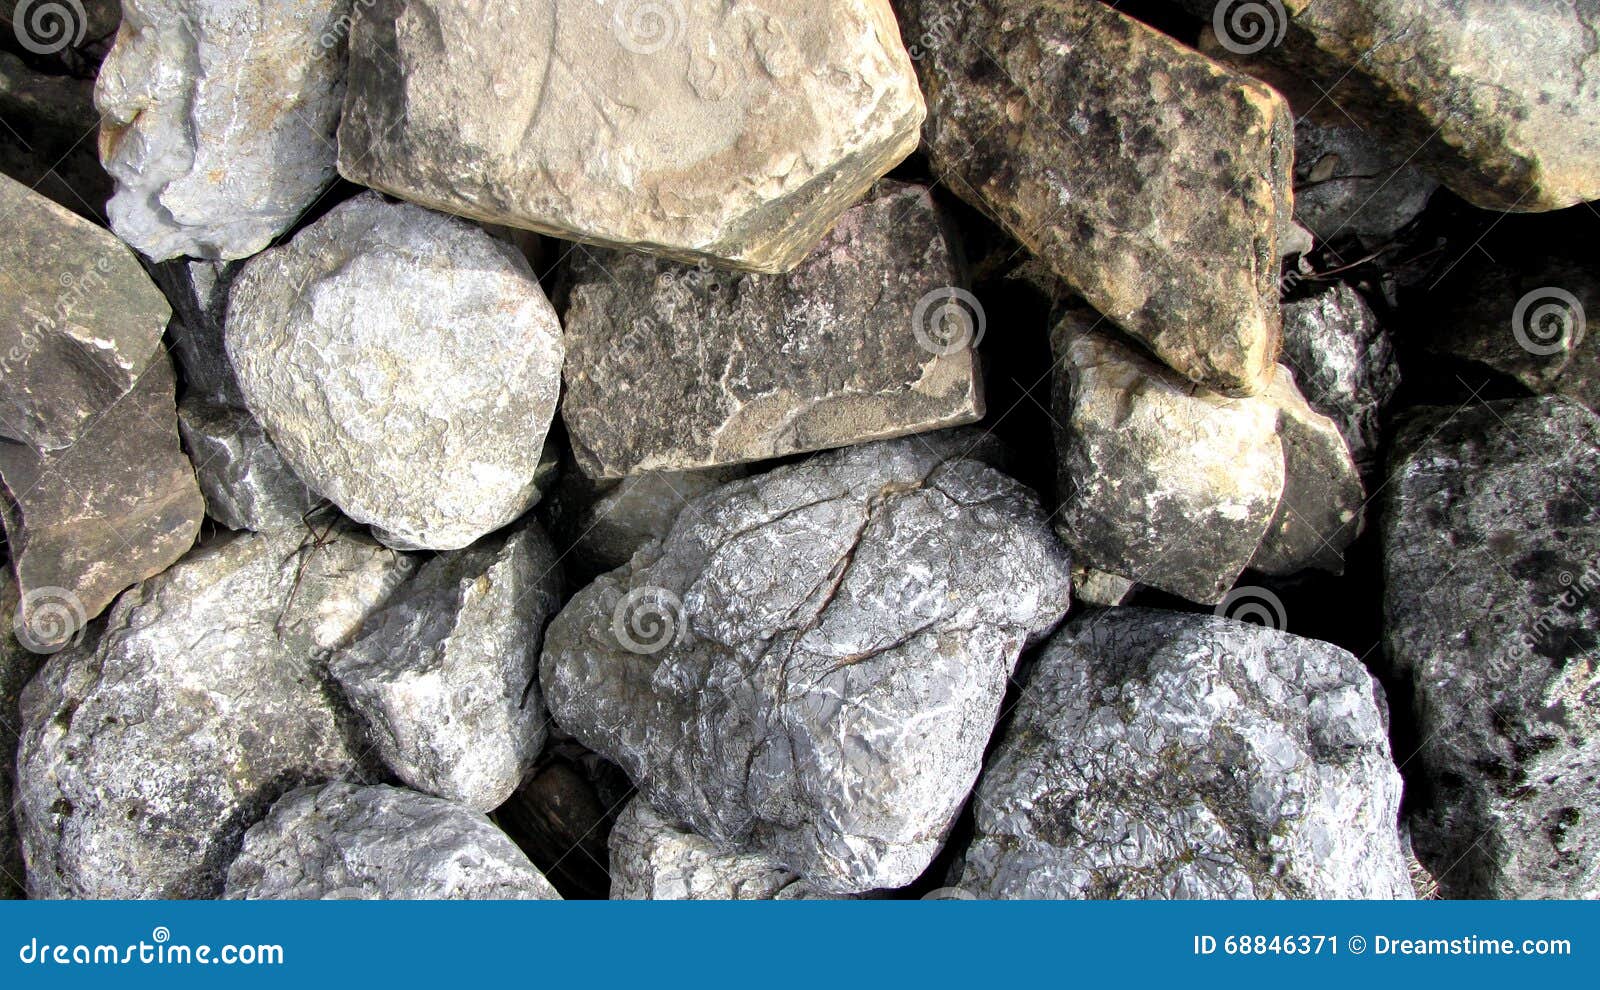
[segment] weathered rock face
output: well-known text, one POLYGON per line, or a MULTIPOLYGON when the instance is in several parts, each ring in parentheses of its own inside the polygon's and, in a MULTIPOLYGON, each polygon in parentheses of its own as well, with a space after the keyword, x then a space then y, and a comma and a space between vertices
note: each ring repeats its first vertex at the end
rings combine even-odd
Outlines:
POLYGON ((1595 632, 1600 623, 1600 418, 1569 399, 1547 398, 1495 403, 1458 412, 1419 417, 1398 437, 1384 533, 1386 645, 1391 659, 1415 681, 1421 764, 1428 796, 1411 822, 1418 856, 1435 873, 1446 896, 1508 898, 1592 898, 1600 894, 1600 813, 1594 780, 1600 768, 1600 653, 1595 632))
POLYGON ((93 84, 90 80, 34 72, 9 52, 0 52, 0 115, 6 122, 8 140, 0 144, 0 172, 86 219, 103 221, 106 202, 111 193, 111 180, 101 167, 91 141, 83 139, 95 132, 100 122, 93 103, 93 84))
POLYGON ((351 0, 123 0, 123 20, 116 44, 100 70, 94 99, 102 116, 100 158, 118 186, 108 207, 113 231, 146 256, 157 261, 184 255, 208 259, 239 259, 257 253, 294 224, 336 177, 334 136, 343 97, 344 43, 351 0))
POLYGON ((798 877, 763 853, 723 853, 714 844, 692 832, 675 827, 651 808, 645 799, 636 796, 620 814, 610 834, 611 900, 772 900, 798 881, 798 877))
POLYGON ((728 851, 762 852, 829 893, 853 892, 908 884, 929 864, 975 777, 1013 665, 1024 644, 1051 628, 1068 608, 1070 564, 1031 492, 989 468, 958 456, 971 437, 960 433, 850 447, 726 486, 693 502, 663 542, 642 549, 626 568, 601 578, 574 598, 548 629, 540 678, 554 716, 580 742, 620 764, 656 808, 728 851))
POLYGON ((1365 469, 1375 468, 1381 442, 1383 415, 1400 386, 1400 374, 1392 341, 1362 297, 1351 287, 1340 283, 1309 298, 1284 305, 1283 361, 1293 370, 1306 400, 1319 412, 1331 418, 1341 431, 1357 464, 1365 469))
MULTIPOLYGON (((1593 0, 1460 0, 1447 4, 1413 0, 1287 0, 1265 27, 1281 45, 1255 44, 1255 38, 1240 37, 1264 59, 1309 78, 1362 127, 1370 129, 1403 157, 1416 149, 1415 160, 1463 197, 1485 210, 1553 210, 1600 198, 1600 75, 1593 66, 1594 27, 1600 8, 1593 0)), ((1209 21, 1218 6, 1211 0, 1180 0, 1209 21)))
POLYGON ((224 332, 229 291, 243 264, 179 259, 151 266, 152 275, 173 306, 174 319, 168 328, 168 335, 189 391, 243 408, 244 402, 225 349, 224 332))
POLYGON ((503 804, 531 770, 545 740, 547 715, 536 679, 544 626, 560 605, 560 568, 544 533, 535 522, 506 537, 492 537, 470 548, 431 559, 392 601, 369 620, 356 641, 333 657, 329 669, 364 720, 384 762, 410 787, 487 812, 503 804))
POLYGON ((339 133, 340 171, 351 180, 450 212, 575 240, 648 251, 693 263, 703 259, 758 271, 784 271, 800 261, 845 208, 916 147, 924 108, 887 0, 840 0, 826 4, 757 0, 729 10, 714 0, 612 5, 516 0, 481 9, 433 0, 379 0, 356 5, 348 99, 339 133))
POLYGON ((452 802, 395 787, 332 783, 293 791, 280 798, 267 817, 247 832, 241 853, 228 870, 226 899, 465 900, 560 899, 559 894, 506 836, 481 815, 452 802))
POLYGON ((43 658, 24 647, 13 633, 19 594, 9 574, 0 569, 0 899, 21 898, 25 893, 25 874, 20 845, 18 841, 15 808, 15 776, 20 721, 20 696, 24 686, 43 662, 43 658))
POLYGON ((173 396, 175 385, 171 364, 164 354, 157 354, 134 389, 100 412, 70 447, 42 454, 23 444, 0 441, 0 513, 10 545, 11 564, 22 591, 20 633, 29 649, 53 653, 126 588, 172 565, 194 544, 205 510, 190 462, 180 449, 173 396))
POLYGON ((367 193, 339 206, 284 245, 251 260, 232 286, 226 328, 226 347, 250 409, 298 476, 354 519, 381 528, 392 546, 455 550, 516 519, 539 497, 536 480, 543 443, 559 395, 563 345, 556 316, 520 253, 464 221, 367 193))
POLYGON ((114 237, 9 178, 0 176, 0 211, 7 219, 6 233, 0 239, 0 316, 0 437, 25 443, 42 452, 69 446, 92 419, 132 389, 157 352, 171 310, 134 258, 114 237))
POLYGON ((191 456, 209 516, 230 529, 262 532, 298 525, 321 501, 298 478, 285 463, 260 426, 247 411, 203 398, 189 397, 178 408, 179 431, 191 456))
POLYGON ((978 896, 1017 898, 1410 898, 1412 893, 1397 824, 1402 781, 1390 756, 1382 690, 1355 657, 1332 645, 1214 616, 1125 608, 1075 620, 1056 635, 1037 662, 1006 737, 986 768, 975 799, 977 834, 967 853, 961 886, 978 896))
POLYGON ((1320 243, 1352 239, 1371 250, 1385 246, 1423 211, 1438 183, 1407 161, 1405 151, 1385 146, 1361 128, 1348 124, 1324 124, 1302 117, 1295 124, 1295 217, 1320 243))
POLYGON ((38 897, 155 898, 216 897, 246 827, 260 819, 277 796, 298 785, 360 773, 362 746, 319 671, 315 657, 346 642, 411 569, 410 561, 362 537, 334 531, 320 544, 306 531, 289 530, 272 535, 241 535, 210 546, 124 595, 112 610, 97 646, 85 644, 52 657, 23 693, 19 786, 30 895, 38 897))
POLYGON ((861 204, 849 210, 803 265, 784 276, 721 274, 633 254, 579 252, 565 325, 570 346, 562 411, 580 468, 593 477, 618 477, 638 472, 690 470, 763 459, 974 422, 984 414, 974 347, 984 328, 982 307, 962 288, 953 249, 928 189, 884 182, 861 204))
POLYGON ((1287 104, 1268 87, 1229 70, 1095 0, 1060 0, 1047 4, 1010 0, 899 0, 930 108, 926 138, 935 171, 952 190, 990 214, 1102 313, 1150 346, 1159 358, 1192 380, 1226 393, 1257 393, 1268 387, 1278 348, 1279 229, 1291 215, 1292 124, 1287 104), (1151 114, 1152 98, 1161 103, 1161 114, 1151 114))

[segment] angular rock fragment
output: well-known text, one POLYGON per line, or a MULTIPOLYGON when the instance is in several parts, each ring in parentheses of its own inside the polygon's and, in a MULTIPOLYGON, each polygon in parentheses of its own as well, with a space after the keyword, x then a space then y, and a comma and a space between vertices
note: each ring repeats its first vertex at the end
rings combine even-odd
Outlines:
POLYGON ((189 390, 241 408, 245 404, 225 348, 224 331, 229 291, 243 264, 179 259, 151 266, 153 277, 172 304, 174 318, 168 329, 168 335, 189 390))
POLYGON ((1097 309, 1146 344, 1160 359, 1193 381, 1228 394, 1257 393, 1268 387, 1278 348, 1279 231, 1291 218, 1292 123, 1288 106, 1276 93, 1094 0, 1064 0, 1043 4, 1018 0, 899 0, 930 108, 926 139, 935 171, 952 190, 995 218, 1097 309))
POLYGON ((99 155, 118 188, 107 209, 116 234, 156 262, 180 256, 228 260, 252 256, 293 225, 336 177, 334 136, 344 92, 344 42, 352 0, 123 0, 123 25, 98 77, 94 100, 103 116, 99 155))
POLYGON ((356 5, 348 96, 339 133, 340 170, 349 179, 449 212, 574 240, 647 251, 692 263, 702 259, 757 271, 782 272, 799 262, 846 207, 916 147, 924 107, 887 0, 838 0, 825 4, 771 0, 729 9, 714 0, 612 5, 523 0, 470 8, 440 0, 376 0, 356 5))
POLYGON ((481 815, 452 802, 393 787, 332 783, 295 790, 281 797, 264 820, 249 829, 239 855, 227 872, 226 899, 460 900, 557 900, 561 897, 514 843, 481 815))
POLYGON ((762 852, 829 894, 904 886, 930 863, 974 779, 1013 665, 1024 645, 1053 627, 1069 605, 1070 564, 1031 492, 982 464, 960 458, 960 433, 854 446, 735 483, 695 500, 666 537, 578 594, 547 630, 540 680, 556 720, 583 744, 620 764, 654 806, 728 852, 762 852))
POLYGON ((694 833, 676 827, 661 816, 641 797, 635 797, 618 817, 610 835, 611 900, 780 900, 787 889, 804 882, 765 854, 721 851, 712 843, 694 833))
POLYGON ((1082 604, 1112 607, 1124 604, 1138 590, 1138 585, 1126 578, 1092 568, 1077 568, 1074 573, 1073 586, 1075 598, 1082 604))
POLYGON ((505 537, 492 537, 466 550, 444 554, 425 563, 398 595, 367 621, 358 639, 331 659, 329 670, 364 721, 383 761, 411 788, 487 812, 503 803, 530 772, 544 742, 548 717, 536 679, 544 626, 560 605, 561 581, 558 560, 536 522, 505 537))
POLYGON ((1349 124, 1323 124, 1302 117, 1295 125, 1295 217, 1320 243, 1353 239, 1371 251, 1384 247, 1422 212, 1439 184, 1407 161, 1406 156, 1374 139, 1365 129, 1349 124))
POLYGON ((31 896, 57 898, 200 898, 217 896, 244 832, 282 793, 302 784, 362 773, 364 747, 314 658, 343 644, 411 570, 411 562, 362 536, 292 530, 224 538, 125 594, 111 611, 100 640, 54 655, 22 694, 23 727, 19 771, 23 839, 31 896))
POLYGON ((284 462, 260 426, 246 410, 191 395, 178 408, 178 428, 193 461, 201 492, 205 498, 207 515, 229 529, 263 532, 300 525, 308 513, 321 503, 284 462))
POLYGON ((1411 823, 1417 853, 1449 897, 1528 898, 1593 898, 1600 894, 1600 790, 1600 640, 1600 418, 1571 400, 1553 397, 1490 404, 1420 416, 1397 437, 1384 533, 1385 642, 1391 660, 1415 683, 1420 770, 1427 788, 1411 823))
POLYGON ((1392 341, 1358 292, 1341 282, 1310 297, 1284 304, 1283 361, 1294 373, 1306 400, 1319 412, 1334 420, 1358 465, 1367 470, 1375 466, 1382 438, 1383 417, 1400 386, 1400 375, 1392 341))
POLYGON ((581 470, 594 477, 611 478, 640 472, 681 471, 745 462, 973 422, 984 414, 975 346, 985 329, 982 308, 959 284, 956 256, 927 188, 884 182, 861 204, 848 211, 808 259, 786 276, 720 274, 633 254, 579 252, 565 325, 569 343, 562 414, 581 470))
POLYGON ((1218 617, 1129 608, 1099 613, 1067 624, 1038 658, 1005 739, 990 760, 975 796, 977 834, 967 852, 961 887, 980 896, 1012 898, 1343 898, 1410 899, 1412 891, 1398 827, 1401 780, 1390 754, 1382 690, 1354 656, 1329 644, 1218 617))
POLYGON ((21 441, 41 451, 67 448, 94 417, 132 389, 157 352, 171 310, 130 251, 109 234, 9 178, 0 176, 0 215, 6 216, 6 231, 0 243, 0 369, 0 438, 21 441))
POLYGON ((0 119, 5 120, 7 141, 0 142, 0 172, 86 219, 104 223, 105 207, 113 185, 100 165, 91 138, 100 124, 93 102, 93 84, 90 80, 34 72, 9 52, 0 52, 0 119))
POLYGON ((17 754, 20 722, 20 695, 25 685, 43 663, 43 657, 23 647, 14 633, 19 595, 14 582, 6 571, 0 569, 0 899, 22 898, 26 890, 24 866, 18 836, 15 806, 17 754))
POLYGON ((205 508, 190 462, 180 447, 173 398, 175 383, 170 361, 159 352, 135 388, 100 412, 70 447, 42 454, 23 444, 0 441, 0 513, 10 545, 11 564, 22 591, 20 634, 28 648, 50 653, 72 638, 80 626, 100 613, 123 590, 175 563, 195 542, 205 508))
POLYGON ((405 548, 458 549, 516 519, 537 500, 541 449, 559 394, 563 347, 559 322, 525 261, 515 250, 464 221, 366 193, 337 207, 286 244, 251 260, 232 286, 225 333, 227 349, 249 407, 296 475, 352 518, 383 530, 386 543, 405 548))

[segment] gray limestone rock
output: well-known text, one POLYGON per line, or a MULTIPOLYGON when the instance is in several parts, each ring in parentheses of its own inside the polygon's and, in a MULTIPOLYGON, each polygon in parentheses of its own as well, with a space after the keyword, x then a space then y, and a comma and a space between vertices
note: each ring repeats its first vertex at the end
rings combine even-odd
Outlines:
POLYGON ((284 461, 254 418, 244 409, 191 395, 178 406, 178 428, 192 459, 208 515, 227 528, 236 530, 269 531, 298 525, 322 501, 301 482, 284 461))
POLYGON ((52 653, 99 613, 124 589, 171 566, 193 545, 204 516, 204 503, 190 462, 180 447, 173 396, 175 385, 171 363, 162 352, 147 364, 136 387, 99 413, 70 447, 42 454, 23 444, 0 441, 0 513, 10 545, 11 564, 22 591, 20 635, 28 648, 52 653))
POLYGON ((524 258, 512 248, 465 221, 367 193, 340 205, 285 244, 253 259, 233 283, 225 331, 227 349, 249 407, 296 475, 354 519, 381 529, 393 546, 456 550, 515 520, 536 501, 543 443, 558 399, 563 349, 560 324, 524 258))
POLYGON ((610 834, 611 900, 777 900, 789 888, 801 883, 797 876, 766 855, 752 852, 722 852, 712 843, 690 831, 678 828, 661 816, 641 797, 636 797, 622 810, 610 834))
POLYGON ((1375 468, 1381 442, 1384 415, 1400 386, 1400 374, 1393 343, 1359 293, 1341 282, 1304 299, 1284 305, 1283 362, 1292 370, 1307 401, 1315 409, 1335 421, 1359 466, 1365 469, 1375 468))
POLYGON ((1329 644, 1223 618, 1128 608, 1097 613, 1072 621, 1054 637, 1033 668, 1010 728, 986 769, 975 796, 977 834, 967 852, 961 887, 979 896, 1014 898, 1340 898, 1411 899, 1412 890, 1398 826, 1401 780, 1390 754, 1382 689, 1353 656, 1329 644))
POLYGON ((217 896, 246 828, 260 819, 279 795, 297 786, 361 773, 364 746, 316 659, 346 642, 412 569, 411 562, 363 537, 333 530, 320 541, 304 529, 225 537, 123 595, 111 611, 101 639, 54 655, 24 692, 19 773, 23 837, 30 895, 53 898, 201 898, 217 896))
POLYGON ((581 743, 620 764, 656 808, 729 852, 762 852, 829 894, 904 886, 929 865, 974 780, 1013 665, 1024 646, 1051 629, 1069 607, 1070 565, 1032 492, 981 463, 959 457, 974 438, 959 432, 849 447, 728 485, 694 501, 664 540, 641 549, 627 567, 602 577, 575 597, 547 630, 540 679, 553 714, 581 743))
POLYGON ((459 900, 559 900, 559 894, 510 839, 481 814, 448 801, 395 787, 331 783, 294 790, 279 799, 265 819, 246 832, 241 852, 227 872, 226 899, 459 900))
POLYGON ((357 640, 331 658, 329 670, 363 719, 384 761, 407 786, 487 812, 503 804, 528 774, 545 741, 547 716, 537 678, 543 628, 560 605, 561 575, 556 555, 536 522, 507 535, 488 538, 468 549, 441 555, 422 565, 415 577, 385 607, 368 620, 357 640))
POLYGON ((992 216, 1094 306, 1187 378, 1228 394, 1254 394, 1268 387, 1278 348, 1279 233, 1291 220, 1293 137, 1289 107, 1273 90, 1094 0, 898 0, 929 105, 926 141, 935 172, 949 188, 992 216))
POLYGON ((340 170, 347 178, 438 209, 570 239, 767 272, 783 271, 798 263, 846 208, 915 148, 925 109, 887 0, 751 0, 730 6, 718 0, 607 4, 520 0, 468 7, 440 0, 372 0, 356 5, 348 96, 339 133, 340 170))
POLYGON ((257 253, 294 224, 336 178, 334 137, 344 93, 345 39, 352 0, 123 0, 123 19, 116 43, 100 70, 94 99, 102 115, 100 158, 118 186, 108 206, 113 231, 155 262, 184 255, 208 259, 239 259, 257 253))
POLYGON ((0 438, 23 442, 42 452, 69 446, 92 419, 132 389, 157 352, 171 310, 127 248, 106 232, 11 179, 0 175, 0 213, 7 221, 0 243, 0 377, 0 438))
POLYGON ((924 187, 886 181, 846 214, 802 265, 782 276, 718 273, 633 254, 577 251, 570 302, 564 317, 569 346, 562 413, 579 467, 589 476, 611 478, 642 472, 693 470, 763 459, 974 422, 984 414, 976 351, 987 321, 981 305, 963 288, 945 218, 924 187))
POLYGON ((1391 661, 1414 682, 1424 797, 1411 821, 1417 853, 1448 897, 1595 898, 1600 886, 1600 642, 1600 417, 1571 400, 1553 397, 1494 403, 1418 416, 1397 438, 1384 525, 1385 642, 1391 661))
POLYGON ((1295 218, 1322 243, 1352 239, 1370 250, 1384 247, 1424 210, 1438 183, 1363 129, 1347 122, 1327 125, 1303 116, 1296 122, 1295 218))

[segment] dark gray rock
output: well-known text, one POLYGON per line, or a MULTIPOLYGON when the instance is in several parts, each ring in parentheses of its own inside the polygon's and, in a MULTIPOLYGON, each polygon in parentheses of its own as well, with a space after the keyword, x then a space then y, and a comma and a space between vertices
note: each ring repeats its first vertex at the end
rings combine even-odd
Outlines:
POLYGON ((1069 623, 1051 641, 1033 668, 1011 725, 975 793, 977 834, 967 852, 960 887, 979 896, 1014 898, 1349 898, 1410 899, 1412 891, 1398 827, 1401 778, 1390 756, 1383 691, 1355 657, 1329 644, 1218 617, 1126 608, 1092 614, 1069 623))
POLYGON ((625 804, 633 788, 619 769, 573 744, 551 741, 541 759, 541 767, 491 816, 565 896, 603 900, 610 896, 611 882, 607 841, 611 820, 625 804), (615 794, 596 777, 608 777, 618 785, 615 794), (602 770, 596 775, 590 767, 602 770))
POLYGON ((229 292, 233 282, 243 267, 242 261, 229 263, 178 259, 151 266, 151 273, 172 305, 174 317, 168 328, 168 338, 190 391, 242 408, 245 404, 225 348, 224 330, 229 292))
POLYGON ((555 719, 585 745, 620 764, 657 809, 727 851, 761 852, 830 894, 903 886, 927 868, 974 780, 1013 665, 1024 646, 1053 627, 1069 605, 1070 560, 1050 532, 1036 496, 1008 478, 959 454, 977 438, 958 431, 847 448, 723 487, 694 501, 666 537, 578 594, 548 629, 540 678, 555 719))
POLYGON ((0 52, 0 118, 5 121, 6 140, 0 143, 0 172, 88 220, 104 222, 106 203, 111 194, 112 181, 99 164, 94 138, 100 120, 93 104, 93 81, 65 75, 50 75, 34 72, 9 52, 0 52))
POLYGON ((1369 250, 1384 248, 1424 210, 1438 183, 1406 160, 1406 155, 1376 140, 1369 132, 1346 121, 1343 125, 1322 123, 1301 116, 1295 126, 1295 217, 1320 243, 1352 239, 1369 250))
POLYGON ((1574 401, 1556 397, 1476 405, 1446 416, 1448 409, 1415 418, 1397 440, 1384 527, 1385 641, 1390 660, 1414 681, 1420 749, 1417 761, 1425 786, 1412 825, 1417 855, 1434 873, 1445 896, 1507 898, 1592 898, 1600 895, 1600 642, 1600 418, 1574 401))
POLYGON ((13 631, 17 619, 18 591, 8 572, 0 569, 0 900, 24 897, 26 887, 24 866, 18 836, 15 800, 15 781, 20 723, 20 698, 23 688, 43 663, 42 657, 23 647, 13 631))
POLYGON ((1304 299, 1284 305, 1283 361, 1295 374, 1302 393, 1313 408, 1335 421, 1359 466, 1368 471, 1377 465, 1384 416, 1401 383, 1393 342, 1358 292, 1341 282, 1304 299))
POLYGON ((179 431, 191 456, 208 515, 227 528, 262 532, 298 525, 322 501, 303 484, 284 461, 254 418, 244 409, 191 395, 178 406, 179 431))

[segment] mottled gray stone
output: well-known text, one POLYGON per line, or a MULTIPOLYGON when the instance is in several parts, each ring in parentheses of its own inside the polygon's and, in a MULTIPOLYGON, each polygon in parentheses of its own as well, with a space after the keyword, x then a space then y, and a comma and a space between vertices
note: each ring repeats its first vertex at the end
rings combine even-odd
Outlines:
POLYGON ((330 670, 368 726, 369 734, 385 762, 407 786, 487 812, 502 804, 530 772, 545 740, 548 716, 536 681, 543 629, 560 604, 561 576, 555 553, 536 522, 505 536, 490 537, 468 549, 444 554, 425 563, 398 595, 368 621, 357 640, 331 658, 330 670))
POLYGON ((170 361, 160 352, 146 366, 138 385, 99 414, 70 447, 42 454, 22 444, 0 441, 0 513, 10 545, 11 564, 23 593, 21 635, 28 647, 48 653, 70 638, 126 588, 169 567, 193 545, 204 516, 204 503, 189 460, 180 447, 174 403, 174 376, 170 361))
POLYGON ((252 259, 232 285, 225 333, 227 349, 249 407, 296 475, 353 519, 380 528, 395 546, 456 550, 513 521, 537 501, 539 462, 559 393, 563 346, 557 318, 522 255, 463 220, 366 193, 337 207, 284 245, 252 259))
POLYGON ((99 72, 94 100, 102 115, 99 155, 118 188, 108 207, 113 231, 146 256, 157 262, 182 255, 210 259, 240 259, 257 253, 294 224, 336 177, 334 136, 344 92, 344 47, 351 0, 123 0, 123 21, 115 45, 99 72))
POLYGON ((123 595, 111 611, 98 644, 79 646, 53 656, 22 694, 23 728, 19 770, 23 838, 31 896, 57 898, 200 898, 217 896, 246 828, 260 819, 278 796, 296 786, 360 773, 364 747, 319 667, 318 656, 343 644, 411 570, 411 562, 365 538, 335 530, 320 544, 305 530, 225 537, 123 595))
POLYGON ((1412 823, 1416 851, 1448 897, 1593 898, 1600 895, 1600 643, 1600 418, 1571 400, 1553 397, 1494 403, 1418 416, 1397 437, 1384 526, 1385 641, 1390 660, 1414 681, 1420 750, 1415 764, 1426 784, 1412 823))
POLYGON ((229 291, 242 266, 241 262, 229 263, 178 259, 151 266, 152 275, 172 305, 174 318, 168 328, 168 337, 189 390, 240 407, 245 404, 225 348, 224 331, 229 291))
POLYGON ((246 410, 192 395, 179 405, 178 424, 205 499, 207 514, 225 527, 236 530, 269 531, 297 525, 321 502, 298 478, 285 463, 260 426, 246 410))
POLYGON ((0 172, 86 219, 104 221, 105 205, 111 194, 112 182, 100 165, 92 139, 100 123, 93 102, 93 84, 91 80, 35 72, 9 52, 0 52, 0 119, 4 120, 7 140, 0 142, 0 172))
POLYGON ((732 484, 694 500, 666 537, 578 594, 548 629, 540 679, 555 719, 585 745, 620 764, 656 808, 729 852, 762 852, 830 894, 906 885, 926 869, 973 783, 1013 665, 1024 646, 1053 627, 1069 606, 1070 563, 1032 493, 985 465, 958 457, 973 438, 958 431, 847 448, 732 484))
POLYGON ((19 595, 14 582, 7 571, 0 569, 0 900, 24 897, 26 886, 21 847, 18 840, 15 805, 17 756, 20 727, 20 696, 25 685, 43 663, 43 657, 23 647, 14 633, 19 595))
POLYGON ((347 178, 441 210, 571 239, 775 273, 799 262, 845 209, 916 147, 924 107, 887 0, 750 0, 731 7, 717 0, 606 4, 526 0, 468 7, 439 0, 374 0, 356 5, 348 98, 339 132, 340 170, 347 178))
POLYGON ((560 900, 559 894, 510 839, 481 814, 452 802, 395 787, 331 783, 292 791, 279 799, 265 819, 248 830, 240 854, 228 870, 226 899, 457 900, 560 900))
POLYGON ((1370 250, 1384 247, 1422 212, 1439 184, 1407 161, 1403 150, 1384 145, 1362 128, 1348 123, 1327 125, 1302 116, 1295 125, 1295 216, 1321 243, 1353 239, 1370 250))
POLYGON ((642 797, 635 797, 622 811, 612 829, 610 839, 611 900, 771 900, 799 878, 769 856, 760 853, 722 852, 711 842, 662 818, 642 797))
POLYGON ((974 799, 977 833, 966 855, 961 887, 980 896, 1015 898, 1412 898, 1398 825, 1401 778, 1390 755, 1382 689, 1354 657, 1336 646, 1221 617, 1119 608, 1075 620, 1054 637, 1033 668, 1007 734, 986 769, 974 799))
POLYGON ((1080 603, 1105 607, 1121 606, 1137 592, 1138 585, 1129 579, 1093 568, 1077 568, 1074 573, 1073 584, 1074 596, 1080 603))
POLYGON ((1095 307, 1186 377, 1226 394, 1257 393, 1268 387, 1278 347, 1279 232, 1291 218, 1292 123, 1288 106, 1275 92, 1095 0, 897 0, 930 107, 925 137, 935 172, 950 189, 988 213, 1095 307))
POLYGON ((801 266, 782 276, 717 273, 634 254, 578 252, 565 324, 569 345, 562 412, 579 466, 587 475, 610 478, 641 472, 691 470, 758 460, 974 422, 984 414, 975 346, 984 330, 985 315, 975 299, 954 297, 962 282, 945 219, 924 187, 886 181, 846 214, 801 266))
POLYGON ((1283 362, 1293 370, 1304 396, 1314 409, 1334 419, 1359 466, 1368 469, 1375 467, 1381 443, 1384 414, 1400 387, 1400 374, 1393 343, 1359 293, 1341 282, 1307 298, 1284 305, 1283 362))
POLYGON ((46 451, 68 447, 93 418, 131 390, 157 353, 171 310, 129 250, 108 233, 9 178, 0 176, 0 214, 7 222, 0 240, 0 309, 0 436, 46 451))

